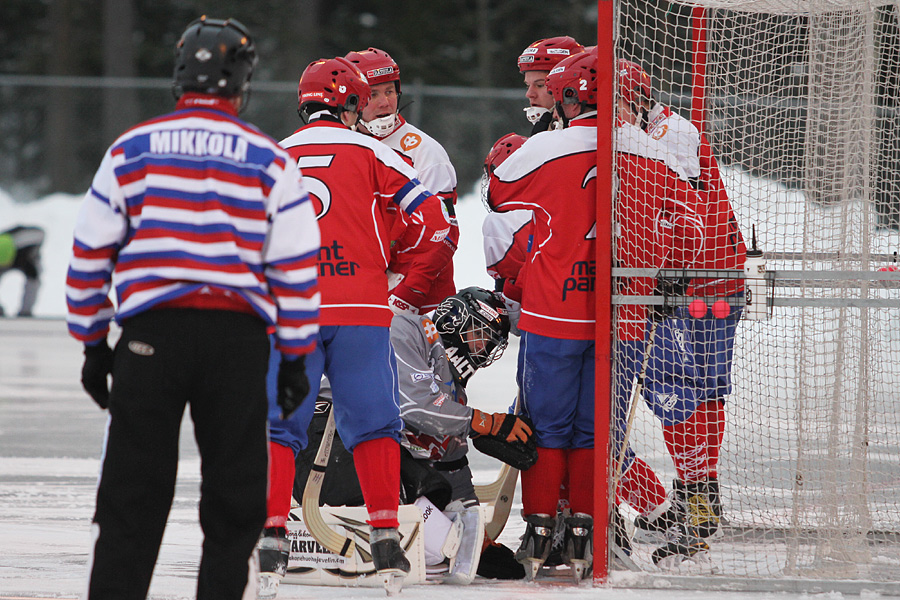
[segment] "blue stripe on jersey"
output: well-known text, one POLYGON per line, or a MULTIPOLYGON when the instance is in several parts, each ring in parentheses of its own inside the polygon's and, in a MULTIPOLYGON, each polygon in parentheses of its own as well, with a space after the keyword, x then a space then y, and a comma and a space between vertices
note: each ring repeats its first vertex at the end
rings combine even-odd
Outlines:
POLYGON ((295 200, 279 208, 278 213, 283 212, 290 209, 302 204, 310 200, 308 194, 302 197, 295 200))
POLYGON ((183 251, 152 251, 148 252, 123 254, 119 256, 118 264, 120 268, 128 266, 131 263, 142 260, 150 260, 167 262, 171 267, 186 268, 174 261, 181 261, 185 260, 194 261, 212 266, 239 265, 243 266, 246 264, 238 257, 233 255, 208 257, 183 251))
POLYGON ((431 195, 425 192, 420 192, 411 200, 407 198, 417 188, 423 189, 421 183, 418 179, 413 178, 401 187, 395 194, 392 201, 399 206, 408 214, 411 214, 431 195))
POLYGON ((232 223, 226 222, 222 223, 200 224, 182 223, 157 219, 142 219, 140 229, 158 228, 175 232, 190 232, 202 236, 225 232, 231 233, 236 237, 247 242, 262 243, 265 241, 265 232, 257 233, 237 229, 232 223))
POLYGON ((69 331, 83 338, 90 338, 100 331, 105 330, 108 326, 108 322, 104 320, 104 321, 97 322, 88 327, 85 327, 70 321, 68 324, 69 331))
MULTIPOLYGON (((243 210, 252 210, 262 214, 265 212, 257 198, 247 199, 242 199, 231 196, 226 196, 213 190, 206 190, 200 193, 193 192, 168 188, 149 187, 145 190, 144 195, 151 195, 164 198, 170 198, 194 203, 207 202, 214 202, 218 204, 243 210)), ((128 207, 132 206, 131 201, 128 207)))
POLYGON ((397 205, 402 207, 406 196, 411 193, 418 183, 417 181, 413 179, 403 185, 395 194, 392 200, 397 205))
POLYGON ((164 171, 167 168, 175 168, 193 171, 206 175, 220 173, 225 173, 252 180, 258 180, 270 188, 275 182, 265 170, 260 169, 258 165, 251 164, 237 163, 225 158, 214 156, 186 156, 174 154, 158 155, 145 154, 134 158, 115 168, 116 177, 122 177, 150 165, 164 171))
POLYGON ((100 193, 92 185, 90 188, 90 192, 93 196, 107 205, 110 205, 110 201, 108 197, 100 193))
POLYGON ((424 193, 419 194, 416 198, 409 203, 406 209, 407 214, 411 214, 426 200, 431 197, 431 195, 423 192, 424 193))
POLYGON ((70 307, 79 308, 90 306, 94 306, 101 307, 106 301, 108 296, 103 294, 95 294, 93 295, 81 300, 76 300, 71 297, 67 298, 67 303, 70 307))

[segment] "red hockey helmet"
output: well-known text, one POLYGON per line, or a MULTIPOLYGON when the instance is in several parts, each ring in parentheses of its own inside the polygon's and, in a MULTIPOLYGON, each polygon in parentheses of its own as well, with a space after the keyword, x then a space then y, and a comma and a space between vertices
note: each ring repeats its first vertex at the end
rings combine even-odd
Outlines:
POLYGON ((625 59, 618 59, 617 64, 617 73, 620 96, 629 102, 634 103, 641 103, 645 100, 651 100, 651 81, 650 77, 639 64, 625 59))
POLYGON ((596 106, 598 94, 598 58, 596 50, 589 52, 584 52, 565 59, 550 71, 546 80, 546 86, 556 102, 560 104, 580 104, 596 106))
POLYGON ((573 55, 578 54, 584 51, 584 47, 570 36, 560 36, 538 40, 526 48, 518 58, 517 62, 520 72, 539 70, 544 71, 550 71, 561 61, 573 55))
POLYGON ((386 51, 371 47, 366 50, 349 52, 344 58, 357 66, 367 80, 370 86, 388 82, 395 82, 398 94, 400 92, 400 70, 398 65, 386 51))
POLYGON ((361 112, 371 98, 371 91, 366 79, 354 64, 341 57, 329 59, 320 59, 311 63, 306 67, 299 82, 298 91, 299 100, 298 108, 302 113, 305 105, 313 103, 323 104, 335 109, 357 112, 361 112))
POLYGON ((494 211, 493 207, 489 204, 489 195, 490 177, 494 170, 498 167, 514 152, 524 144, 527 138, 518 134, 512 133, 508 133, 496 141, 484 160, 482 177, 481 194, 482 203, 488 211, 494 211))
POLYGON ((498 167, 514 152, 525 143, 526 139, 524 136, 514 133, 508 133, 495 142, 485 159, 483 166, 485 173, 491 174, 498 167))

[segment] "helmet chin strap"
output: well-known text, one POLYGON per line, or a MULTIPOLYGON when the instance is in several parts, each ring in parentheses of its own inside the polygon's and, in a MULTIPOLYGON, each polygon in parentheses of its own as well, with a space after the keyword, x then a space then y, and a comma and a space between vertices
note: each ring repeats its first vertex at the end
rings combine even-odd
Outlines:
POLYGON ((530 106, 523 109, 529 122, 533 125, 540 119, 542 115, 549 112, 549 110, 545 108, 541 107, 530 106))
POLYGON ((396 128, 399 122, 397 114, 396 113, 379 118, 373 119, 370 121, 365 121, 360 118, 360 122, 367 131, 374 136, 382 138, 391 134, 396 128))

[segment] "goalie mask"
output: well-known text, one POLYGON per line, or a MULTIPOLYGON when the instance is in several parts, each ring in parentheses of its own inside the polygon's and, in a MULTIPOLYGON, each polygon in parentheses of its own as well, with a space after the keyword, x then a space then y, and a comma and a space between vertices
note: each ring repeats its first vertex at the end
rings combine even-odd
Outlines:
POLYGON ((433 320, 444 345, 454 378, 464 386, 470 376, 478 369, 489 365, 499 358, 507 346, 510 326, 507 309, 501 299, 496 293, 477 287, 468 287, 445 299, 435 310, 433 320))

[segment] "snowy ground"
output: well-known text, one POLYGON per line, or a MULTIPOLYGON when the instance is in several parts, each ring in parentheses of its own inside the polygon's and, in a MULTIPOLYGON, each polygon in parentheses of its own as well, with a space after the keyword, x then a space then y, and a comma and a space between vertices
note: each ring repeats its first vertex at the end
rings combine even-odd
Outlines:
MULTIPOLYGON (((0 228, 17 224, 40 224, 48 231, 44 249, 44 283, 35 312, 42 319, 0 319, 0 557, 0 600, 15 598, 76 598, 83 592, 99 456, 106 417, 82 391, 78 382, 81 359, 80 346, 65 334, 63 280, 71 243, 71 230, 80 199, 59 195, 28 205, 15 204, 0 192, 0 228)), ((783 592, 696 591, 689 588, 703 586, 702 578, 646 578, 615 570, 608 585, 596 586, 565 583, 490 583, 479 580, 467 589, 433 585, 410 587, 399 597, 456 600, 461 597, 500 600, 528 597, 558 599, 563 598, 677 600, 822 597, 844 598, 840 587, 820 587, 819 593, 783 592)), ((182 435, 182 459, 176 496, 149 596, 156 599, 193 598, 201 535, 197 521, 199 463, 188 420, 182 435)), ((480 230, 483 209, 474 194, 461 201, 459 209, 463 236, 456 262, 459 286, 491 284, 483 269, 480 230)), ((470 388, 473 403, 485 410, 505 410, 512 397, 516 348, 515 342, 497 365, 475 375, 470 388)), ((315 587, 284 584, 278 598, 381 598, 385 592, 375 589, 315 587)), ((15 272, 0 279, 0 301, 10 314, 18 309, 21 280, 15 272)), ((491 481, 499 468, 496 462, 474 452, 472 458, 477 484, 491 481)), ((509 523, 499 541, 515 548, 522 530, 518 496, 509 523)), ((873 591, 862 591, 863 598, 888 597, 891 592, 873 585, 873 591)))

